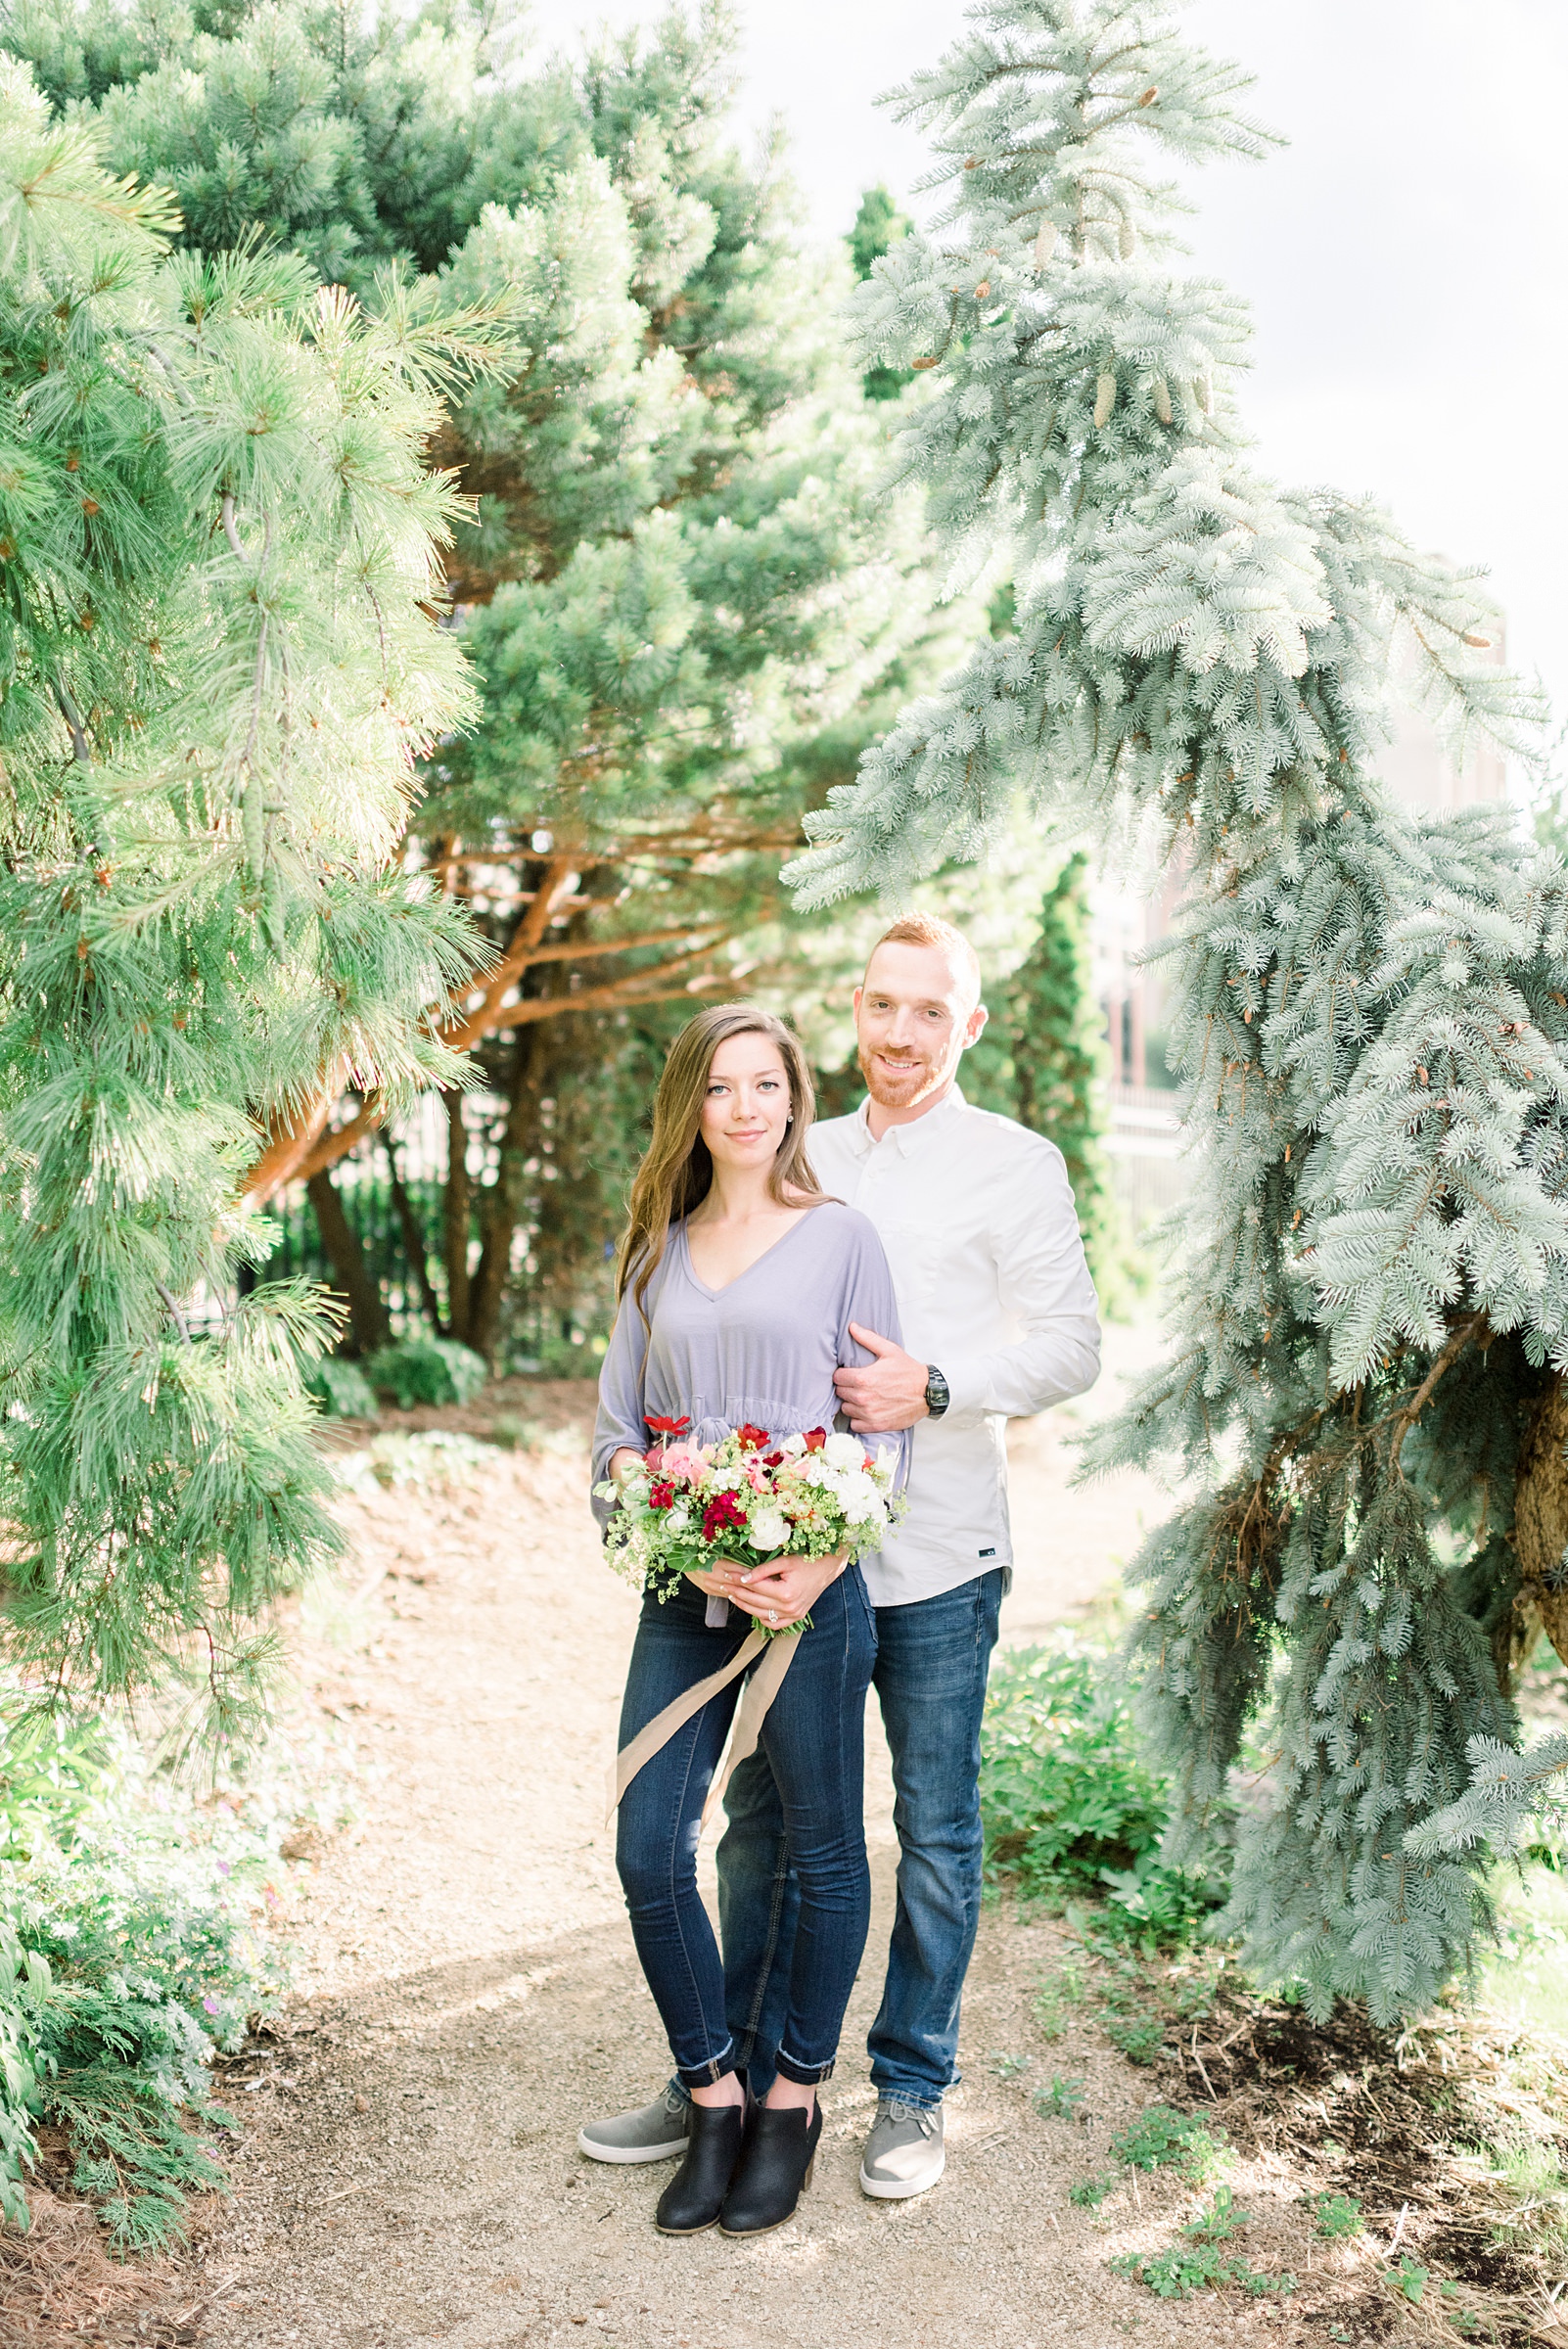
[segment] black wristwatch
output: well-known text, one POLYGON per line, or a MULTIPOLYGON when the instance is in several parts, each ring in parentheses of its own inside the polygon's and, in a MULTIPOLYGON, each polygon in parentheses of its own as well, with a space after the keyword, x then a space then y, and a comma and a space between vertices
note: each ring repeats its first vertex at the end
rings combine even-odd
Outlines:
POLYGON ((940 1418, 948 1408, 950 1398, 947 1382, 942 1372, 933 1365, 928 1365, 928 1375, 924 1398, 930 1418, 940 1418))

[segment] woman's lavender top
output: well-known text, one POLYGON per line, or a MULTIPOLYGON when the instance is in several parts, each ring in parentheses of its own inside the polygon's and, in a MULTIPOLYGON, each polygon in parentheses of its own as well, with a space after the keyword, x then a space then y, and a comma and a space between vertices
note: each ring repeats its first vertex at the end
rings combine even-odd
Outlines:
MULTIPOLYGON (((852 1320, 897 1343, 902 1339, 887 1258, 873 1224, 859 1212, 831 1201, 811 1210, 755 1263, 720 1291, 708 1287, 692 1267, 684 1222, 675 1228, 646 1293, 646 1322, 629 1290, 622 1303, 601 1374, 592 1459, 592 1484, 604 1482, 613 1453, 623 1447, 645 1451, 651 1441, 647 1417, 690 1418, 688 1441, 713 1444, 747 1422, 765 1428, 775 1440, 818 1427, 832 1429, 840 1412, 832 1377, 840 1366, 863 1366, 873 1359, 848 1335, 852 1320)), ((907 1473, 909 1433, 867 1435, 868 1444, 898 1447, 898 1482, 907 1473)), ((615 1504, 595 1498, 594 1510, 602 1526, 615 1504)))

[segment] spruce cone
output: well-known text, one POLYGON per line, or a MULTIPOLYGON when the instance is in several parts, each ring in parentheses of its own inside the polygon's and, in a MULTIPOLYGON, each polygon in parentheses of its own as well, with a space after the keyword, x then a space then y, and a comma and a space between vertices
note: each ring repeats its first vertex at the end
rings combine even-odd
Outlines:
POLYGON ((1108 421, 1114 408, 1117 394, 1117 379, 1114 373, 1104 372, 1097 377, 1096 395, 1093 418, 1096 429, 1103 428, 1108 421))

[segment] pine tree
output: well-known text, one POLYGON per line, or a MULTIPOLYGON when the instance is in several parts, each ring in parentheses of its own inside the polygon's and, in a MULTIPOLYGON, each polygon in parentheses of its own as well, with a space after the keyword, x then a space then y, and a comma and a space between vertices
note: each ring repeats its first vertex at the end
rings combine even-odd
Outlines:
MULTIPOLYGON (((880 184, 864 193, 849 237, 850 254, 856 281, 868 278, 876 260, 886 253, 893 244, 908 232, 909 218, 899 211, 885 185, 880 184)), ((861 381, 864 393, 869 400, 897 399, 913 378, 913 370, 876 365, 867 370, 861 381)))
POLYGON ((171 253, 168 200, 103 171, 94 125, 53 123, 23 66, 0 59, 0 1264, 9 1636, 20 1655, 79 1689, 122 1693, 185 1668, 224 1718, 250 1697, 266 1645, 256 1614, 334 1543, 300 1363, 327 1333, 302 1289, 266 1287, 223 1313, 236 1266, 256 1252, 236 1196, 262 1124, 287 1115, 330 1071, 401 1096, 460 1073, 426 1026, 424 1008, 473 978, 476 949, 456 918, 396 867, 417 760, 475 707, 458 644, 426 616, 455 507, 449 484, 424 465, 442 382, 494 356, 491 331, 388 280, 377 308, 321 289, 287 255, 171 253))
MULTIPOLYGON (((487 1353, 504 1350, 509 1283, 538 1303, 603 1284, 604 1239, 619 1218, 641 1072, 693 996, 765 983, 800 922, 777 879, 805 807, 853 775, 860 750, 901 698, 963 641, 965 607, 935 615, 914 499, 887 501, 878 476, 889 408, 867 404, 833 323, 852 272, 842 249, 836 280, 803 251, 779 154, 744 162, 727 128, 733 29, 722 8, 592 47, 579 66, 503 58, 509 24, 442 10, 361 25, 296 6, 236 11, 191 43, 173 17, 123 17, 111 0, 34 0, 13 29, 61 104, 92 99, 114 163, 171 183, 195 243, 229 245, 254 220, 359 292, 387 258, 437 275, 444 302, 506 305, 522 362, 454 401, 436 452, 478 510, 457 521, 447 592, 483 694, 480 721, 432 762, 404 853, 483 927, 499 959, 442 1037, 483 1075, 481 1103, 452 1092, 442 1293, 447 1329, 487 1353)), ((321 1088, 281 1125, 251 1178, 260 1200, 286 1179, 306 1179, 363 1349, 379 1339, 382 1305, 330 1170, 352 1149, 373 1149, 387 1096, 321 1088)))
POLYGON ((1094 996, 1088 934, 1087 856, 1080 852, 1069 857, 1043 898, 1038 938, 1027 959, 1012 976, 1007 1004, 1016 1115, 1022 1124, 1049 1137, 1063 1153, 1091 1270, 1102 1289, 1118 1277, 1116 1215, 1102 1142, 1109 1060, 1100 1010, 1094 996))
POLYGON ((1468 1836, 1508 1805, 1466 1790, 1470 1739, 1484 1775, 1515 1734, 1509 1673, 1541 1622, 1568 1656, 1568 889, 1560 860, 1524 838, 1505 807, 1408 822, 1376 782, 1395 639, 1409 644, 1426 707, 1459 738, 1476 721, 1517 746, 1539 715, 1531 694, 1477 659, 1495 620, 1474 578, 1418 556, 1375 505, 1272 485, 1248 456, 1234 395, 1248 332, 1241 306, 1211 280, 1177 273, 1158 158, 1263 157, 1268 138, 1237 107, 1246 77, 1183 40, 1167 12, 1102 0, 983 0, 960 46, 896 96, 899 115, 932 130, 946 210, 880 258, 851 311, 861 363, 911 364, 934 381, 899 439, 899 475, 925 484, 958 577, 992 562, 1017 582, 1013 627, 909 711, 824 812, 795 879, 807 904, 873 882, 896 891, 947 856, 982 856, 1015 789, 1050 819, 1179 857, 1187 888, 1168 965, 1198 1187, 1173 1308, 1174 1352, 1114 1429, 1102 1456, 1167 1464, 1193 1496, 1149 1543, 1133 1576, 1148 1590, 1134 1638, 1147 1724, 1182 1793, 1171 1856, 1216 1832, 1245 1731, 1268 1754, 1269 1808, 1242 1818, 1226 1926, 1264 1976, 1300 1982, 1313 2011, 1356 1994, 1383 2020, 1418 2007, 1470 1957, 1487 1915, 1484 1859, 1468 1836))

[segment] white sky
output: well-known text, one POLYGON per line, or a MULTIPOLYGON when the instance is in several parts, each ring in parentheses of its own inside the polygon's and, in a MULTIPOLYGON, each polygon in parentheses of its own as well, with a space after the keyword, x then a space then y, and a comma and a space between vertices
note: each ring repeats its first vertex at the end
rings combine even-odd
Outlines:
MULTIPOLYGON (((1264 465, 1278 478, 1377 494, 1419 544, 1491 569, 1491 587, 1507 608, 1511 663, 1542 672, 1561 715, 1568 713, 1568 465, 1563 454, 1568 412, 1568 145, 1560 126, 1561 92, 1568 83, 1568 10, 1557 0, 1188 0, 1183 19, 1196 39, 1256 71, 1250 109, 1291 142, 1263 165, 1218 165, 1193 176, 1192 268, 1222 277, 1252 303, 1257 330, 1253 379, 1243 397, 1264 465)), ((892 123, 874 97, 943 52, 963 26, 963 0, 749 0, 740 119, 751 126, 779 112, 790 134, 793 167, 822 235, 847 230, 863 188, 882 179, 903 201, 927 165, 924 139, 892 123)), ((552 46, 601 23, 651 22, 664 0, 539 0, 534 25, 552 46)))

